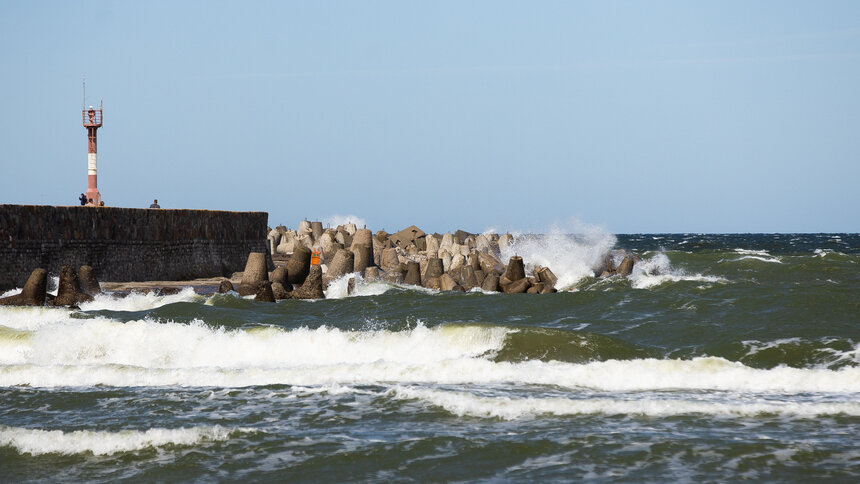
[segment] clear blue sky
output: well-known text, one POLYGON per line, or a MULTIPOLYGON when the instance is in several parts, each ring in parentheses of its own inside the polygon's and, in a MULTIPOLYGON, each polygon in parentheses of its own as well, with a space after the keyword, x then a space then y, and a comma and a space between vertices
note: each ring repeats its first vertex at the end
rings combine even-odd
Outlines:
POLYGON ((374 229, 396 230, 414 223, 428 231, 501 229, 540 230, 573 217, 615 232, 860 232, 860 2, 855 1, 427 2, 34 2, 0 1, 0 88, 4 105, 0 121, 0 203, 73 204, 86 188, 86 135, 81 123, 81 77, 86 74, 88 105, 105 99, 104 126, 99 133, 99 187, 108 206, 145 207, 156 197, 164 207, 268 211, 271 226, 341 214, 359 215, 374 229))

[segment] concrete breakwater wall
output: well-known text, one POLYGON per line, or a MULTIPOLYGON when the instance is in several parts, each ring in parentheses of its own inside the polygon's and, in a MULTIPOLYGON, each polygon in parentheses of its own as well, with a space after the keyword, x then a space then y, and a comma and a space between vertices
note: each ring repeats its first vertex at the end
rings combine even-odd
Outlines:
POLYGON ((243 270, 249 252, 265 252, 268 214, 264 212, 235 212, 196 210, 141 209, 104 207, 0 205, 0 290, 22 286, 33 268, 41 267, 56 275, 63 264, 74 266, 91 265, 100 280, 113 281, 176 280, 220 276, 243 270))

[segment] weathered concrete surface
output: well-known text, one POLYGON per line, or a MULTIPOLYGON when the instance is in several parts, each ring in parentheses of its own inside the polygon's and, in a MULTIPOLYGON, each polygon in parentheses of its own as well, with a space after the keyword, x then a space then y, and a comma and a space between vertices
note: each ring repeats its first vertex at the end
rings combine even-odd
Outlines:
POLYGON ((37 268, 32 271, 25 284, 21 293, 0 299, 0 306, 40 306, 45 305, 47 289, 47 271, 41 268, 37 268))
POLYGON ((311 252, 308 248, 301 246, 296 248, 286 265, 288 282, 290 284, 302 284, 310 271, 311 252))
POLYGON ((61 268, 59 279, 57 296, 52 303, 56 306, 76 306, 82 302, 92 301, 93 297, 81 291, 78 279, 77 274, 73 267, 66 265, 61 268))
POLYGON ((33 269, 39 267, 46 269, 49 273, 58 274, 62 265, 77 267, 88 264, 101 281, 128 281, 182 280, 229 275, 243 268, 248 252, 267 252, 267 214, 263 212, 228 212, 222 211, 118 208, 107 207, 0 205, 0 290, 22 286, 33 269))
POLYGON ((251 252, 248 257, 243 275, 241 284, 238 291, 241 296, 256 294, 260 283, 264 281, 268 281, 268 274, 266 260, 266 254, 261 252, 251 252))
POLYGON ((95 275, 92 266, 84 265, 79 268, 78 277, 81 288, 82 291, 92 296, 101 293, 101 290, 99 282, 95 275))

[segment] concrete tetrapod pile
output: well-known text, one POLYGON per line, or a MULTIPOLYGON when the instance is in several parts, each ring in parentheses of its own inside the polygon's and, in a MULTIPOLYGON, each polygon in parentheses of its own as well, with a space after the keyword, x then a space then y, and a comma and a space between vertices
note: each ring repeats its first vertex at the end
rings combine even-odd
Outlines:
POLYGON ((92 301, 94 296, 101 293, 100 285, 93 272, 92 266, 81 266, 77 273, 72 266, 65 265, 61 268, 56 296, 47 293, 47 271, 41 268, 34 269, 25 284, 21 293, 0 299, 0 306, 63 306, 75 308, 81 303, 92 301))
MULTIPOLYGON (((283 225, 269 231, 268 240, 274 254, 288 257, 287 266, 291 284, 303 284, 304 277, 292 278, 294 259, 301 261, 294 264, 304 270, 311 268, 305 257, 312 251, 319 251, 322 287, 326 288, 332 281, 349 274, 359 274, 367 281, 381 280, 418 286, 445 291, 468 291, 474 288, 495 292, 545 294, 557 291, 558 279, 549 267, 531 266, 526 271, 526 263, 520 256, 513 256, 506 263, 502 261, 502 248, 515 247, 516 239, 510 234, 473 234, 460 230, 454 233, 428 234, 413 225, 393 234, 380 231, 373 234, 368 228, 358 228, 353 224, 323 229, 321 223, 302 221, 297 230, 287 230, 283 225)), ((636 258, 625 254, 617 266, 613 262, 620 254, 614 253, 608 255, 600 266, 594 268, 595 276, 629 275, 636 258)))

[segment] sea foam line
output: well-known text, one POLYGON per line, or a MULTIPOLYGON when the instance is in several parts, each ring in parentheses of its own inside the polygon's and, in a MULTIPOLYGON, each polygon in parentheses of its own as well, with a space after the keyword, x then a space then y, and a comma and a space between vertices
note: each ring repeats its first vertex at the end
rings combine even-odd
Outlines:
POLYGON ((254 432, 257 430, 244 428, 230 429, 218 425, 175 429, 152 428, 145 431, 125 430, 116 432, 87 430, 70 431, 34 429, 4 426, 0 426, 0 446, 14 448, 20 453, 25 454, 38 455, 55 453, 69 455, 89 452, 95 455, 107 455, 141 450, 152 447, 163 447, 168 445, 191 446, 205 442, 224 441, 240 433, 254 432))
POLYGON ((397 386, 388 392, 393 398, 404 400, 416 399, 441 408, 455 415, 510 420, 539 415, 641 415, 657 417, 697 414, 720 416, 753 416, 767 414, 795 417, 810 418, 825 415, 839 415, 860 416, 860 402, 841 402, 827 403, 790 401, 778 402, 743 402, 737 401, 715 402, 685 399, 658 399, 654 398, 620 399, 601 398, 573 399, 559 397, 541 398, 521 398, 478 396, 467 392, 437 390, 397 386))

